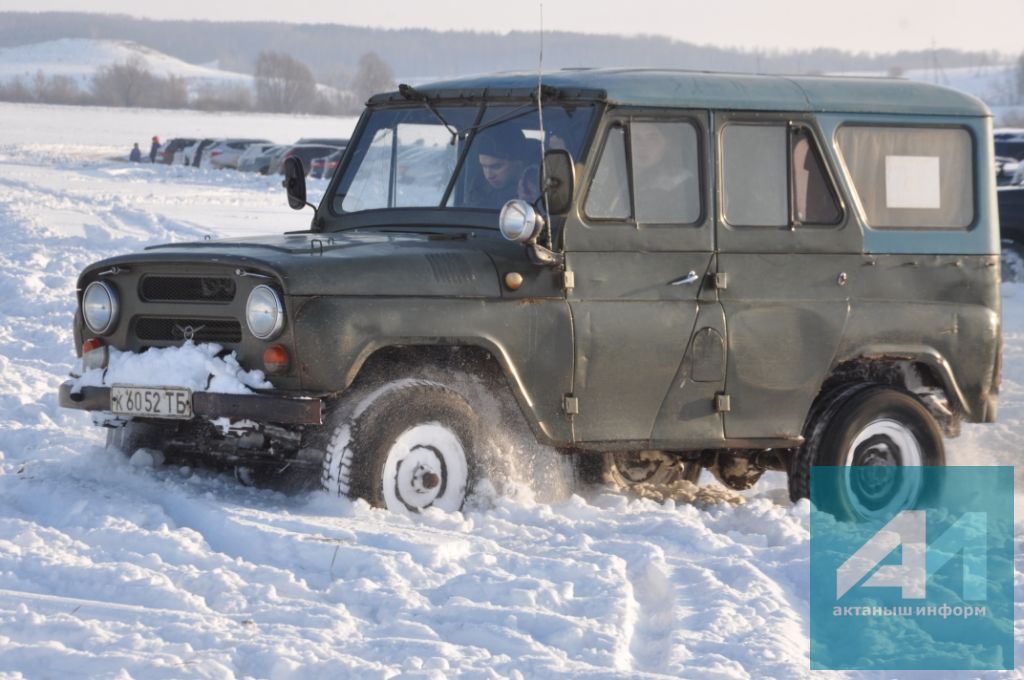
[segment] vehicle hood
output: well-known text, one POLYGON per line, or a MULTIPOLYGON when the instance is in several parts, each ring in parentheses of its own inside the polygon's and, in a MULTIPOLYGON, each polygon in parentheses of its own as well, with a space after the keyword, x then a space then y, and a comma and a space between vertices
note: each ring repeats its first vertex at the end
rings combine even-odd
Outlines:
POLYGON ((157 269, 170 264, 219 264, 255 273, 271 274, 279 279, 287 295, 371 295, 496 297, 501 295, 499 272, 530 267, 523 247, 490 234, 450 233, 387 233, 375 232, 313 233, 305 232, 252 238, 216 240, 156 246, 139 253, 111 258, 90 266, 83 277, 98 269, 119 266, 157 269))

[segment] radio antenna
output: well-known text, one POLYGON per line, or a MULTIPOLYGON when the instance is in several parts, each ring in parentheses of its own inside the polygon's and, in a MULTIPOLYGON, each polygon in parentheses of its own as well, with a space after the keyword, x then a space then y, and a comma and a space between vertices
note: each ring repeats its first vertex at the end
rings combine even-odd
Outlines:
POLYGON ((539 50, 537 88, 537 99, 540 134, 540 161, 539 165, 540 173, 540 189, 544 204, 545 222, 545 230, 549 249, 554 246, 551 231, 551 222, 546 189, 548 180, 544 161, 546 140, 546 131, 544 123, 542 97, 543 81, 542 83, 543 71, 544 36, 543 15, 543 0, 540 0, 539 5, 540 20, 539 29, 539 50))

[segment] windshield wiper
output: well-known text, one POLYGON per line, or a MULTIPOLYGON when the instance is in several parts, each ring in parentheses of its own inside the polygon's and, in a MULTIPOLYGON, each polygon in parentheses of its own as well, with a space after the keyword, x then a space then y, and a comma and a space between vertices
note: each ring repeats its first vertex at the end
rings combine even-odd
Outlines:
POLYGON ((459 135, 458 130, 451 125, 440 113, 429 100, 428 96, 424 93, 407 84, 402 83, 398 87, 400 95, 406 99, 412 101, 418 101, 442 123, 452 136, 452 140, 451 144, 454 145, 459 135))

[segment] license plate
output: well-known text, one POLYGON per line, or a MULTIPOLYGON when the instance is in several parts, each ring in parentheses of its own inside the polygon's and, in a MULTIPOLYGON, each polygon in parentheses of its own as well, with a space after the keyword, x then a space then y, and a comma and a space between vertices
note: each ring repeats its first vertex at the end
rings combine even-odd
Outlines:
POLYGON ((192 417, 192 394, 190 389, 185 388, 118 385, 113 385, 111 389, 111 412, 118 415, 139 416, 147 416, 178 419, 188 419, 192 417))

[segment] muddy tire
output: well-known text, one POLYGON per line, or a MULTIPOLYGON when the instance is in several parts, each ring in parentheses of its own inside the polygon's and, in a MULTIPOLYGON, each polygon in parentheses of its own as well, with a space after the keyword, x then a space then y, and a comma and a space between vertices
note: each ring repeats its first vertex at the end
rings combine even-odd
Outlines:
POLYGON ((861 519, 889 511, 894 506, 909 507, 918 503, 926 492, 920 471, 923 466, 941 466, 945 464, 945 451, 941 432, 936 421, 916 397, 900 389, 879 385, 853 385, 839 390, 820 408, 809 429, 806 442, 791 460, 789 472, 789 492, 792 500, 809 497, 811 469, 816 466, 849 467, 879 467, 878 475, 837 475, 829 488, 815 494, 817 498, 823 499, 829 512, 844 518, 861 519))
POLYGON ((341 409, 330 417, 321 480, 322 485, 329 493, 364 499, 372 505, 403 513, 417 513, 430 506, 447 511, 459 511, 471 490, 475 476, 474 456, 479 436, 479 421, 472 408, 460 394, 440 383, 420 380, 404 380, 391 383, 368 394, 347 413, 341 409))

